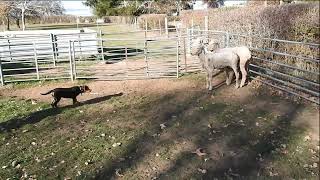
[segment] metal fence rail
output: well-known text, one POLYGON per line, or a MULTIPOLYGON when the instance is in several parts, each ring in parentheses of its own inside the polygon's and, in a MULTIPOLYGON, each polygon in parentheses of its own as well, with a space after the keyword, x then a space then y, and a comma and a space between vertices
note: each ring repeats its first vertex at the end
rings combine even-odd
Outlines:
POLYGON ((137 31, 126 33, 116 33, 120 38, 107 37, 113 35, 101 32, 94 35, 92 33, 62 34, 58 36, 42 36, 32 35, 24 40, 16 37, 0 38, 0 80, 1 86, 9 82, 66 78, 72 80, 86 78, 105 80, 146 79, 153 78, 178 77, 183 73, 201 71, 200 59, 191 55, 193 40, 198 37, 204 37, 219 43, 220 48, 240 46, 248 46, 252 52, 252 58, 250 66, 250 77, 271 86, 319 104, 320 70, 319 44, 291 41, 218 31, 201 30, 199 26, 185 29, 172 28, 173 33, 163 32, 159 29, 144 31, 137 31), (121 38, 124 34, 130 37, 136 33, 146 33, 138 38, 121 38), (261 79, 256 78, 258 75, 261 79))

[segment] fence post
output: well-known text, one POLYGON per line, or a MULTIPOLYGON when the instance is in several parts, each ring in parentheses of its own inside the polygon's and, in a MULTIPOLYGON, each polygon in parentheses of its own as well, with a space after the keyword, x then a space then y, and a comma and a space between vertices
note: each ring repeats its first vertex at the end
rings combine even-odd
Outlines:
POLYGON ((100 38, 100 42, 101 54, 103 62, 105 59, 104 58, 104 54, 103 43, 102 34, 103 36, 102 31, 102 30, 99 31, 100 38))
POLYGON ((161 24, 161 20, 159 18, 159 31, 160 37, 162 34, 162 29, 161 24))
POLYGON ((186 41, 184 37, 183 39, 183 51, 184 57, 185 69, 185 73, 187 73, 187 62, 186 49, 186 41))
POLYGON ((205 35, 207 39, 209 38, 208 35, 209 35, 208 30, 208 16, 205 16, 205 35))
POLYGON ((148 24, 147 20, 145 20, 145 40, 147 38, 148 24))
POLYGON ((166 16, 165 19, 165 29, 167 37, 169 38, 168 24, 168 21, 166 16))
POLYGON ((229 41, 230 39, 229 34, 227 31, 225 34, 225 47, 229 47, 229 41))
POLYGON ((4 79, 2 67, 2 61, 0 56, 0 76, 1 80, 0 78, 1 84, 3 87, 4 85, 4 79))
POLYGON ((72 49, 71 44, 72 46, 71 40, 69 40, 69 59, 70 71, 70 75, 71 81, 75 80, 73 78, 73 72, 72 57, 72 49))
POLYGON ((38 62, 36 48, 36 44, 37 43, 33 42, 34 52, 34 57, 36 69, 37 79, 38 81, 40 78, 39 71, 38 62))
POLYGON ((74 79, 76 79, 76 60, 75 56, 76 54, 75 47, 75 43, 73 40, 72 45, 72 61, 73 65, 72 63, 73 67, 72 65, 73 69, 74 79))
POLYGON ((192 16, 191 23, 191 35, 193 39, 194 31, 194 21, 192 16))
POLYGON ((177 39, 176 44, 176 78, 179 78, 179 42, 177 39))
POLYGON ((8 44, 8 48, 10 56, 11 62, 13 60, 12 57, 11 47, 10 43, 10 39, 9 36, 7 40, 8 44))
POLYGON ((144 45, 144 55, 146 66, 146 73, 148 78, 149 76, 149 70, 148 59, 147 52, 148 54, 147 50, 148 52, 147 47, 147 40, 145 40, 144 45))
POLYGON ((187 28, 187 33, 188 43, 188 47, 187 45, 188 49, 187 51, 189 55, 190 53, 191 55, 191 34, 190 33, 191 29, 187 28))
POLYGON ((53 61, 53 65, 55 68, 56 64, 56 41, 54 36, 51 32, 50 35, 50 37, 52 45, 52 49, 53 61))
MULTIPOLYGON (((82 52, 80 38, 81 40, 81 31, 78 35, 78 42, 80 54, 80 60, 82 60, 82 52)), ((73 47, 74 47, 74 46, 73 45, 73 47)))

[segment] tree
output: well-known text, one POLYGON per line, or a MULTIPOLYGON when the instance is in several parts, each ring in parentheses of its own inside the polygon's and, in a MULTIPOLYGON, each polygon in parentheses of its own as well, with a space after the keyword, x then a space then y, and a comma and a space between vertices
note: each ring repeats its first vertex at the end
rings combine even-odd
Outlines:
POLYGON ((61 1, 44 0, 40 1, 34 0, 17 0, 13 1, 0 1, 7 4, 8 4, 10 8, 7 14, 12 18, 16 20, 16 24, 20 29, 20 20, 21 18, 22 25, 22 29, 25 30, 25 19, 28 15, 28 17, 44 16, 59 15, 63 14, 64 9, 63 8, 61 4, 61 1))
POLYGON ((0 2, 0 16, 2 19, 2 23, 4 26, 6 20, 7 25, 6 23, 6 30, 10 30, 10 22, 9 15, 11 8, 11 3, 13 2, 1 1, 0 2))
POLYGON ((223 5, 224 5, 224 0, 203 0, 204 3, 207 3, 209 8, 218 8, 223 5))

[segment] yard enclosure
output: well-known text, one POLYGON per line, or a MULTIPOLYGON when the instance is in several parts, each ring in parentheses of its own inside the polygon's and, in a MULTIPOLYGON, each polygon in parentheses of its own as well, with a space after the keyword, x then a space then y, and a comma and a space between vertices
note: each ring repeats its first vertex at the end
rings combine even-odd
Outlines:
POLYGON ((27 36, 6 37, 1 39, 1 79, 2 84, 18 81, 57 79, 61 78, 74 80, 79 79, 114 80, 165 78, 176 78, 190 72, 196 72, 201 70, 199 59, 190 55, 192 42, 197 37, 203 37, 219 43, 220 47, 248 46, 252 50, 253 56, 249 69, 251 78, 316 103, 319 103, 319 53, 319 44, 268 38, 247 34, 240 34, 202 29, 197 25, 190 28, 173 28, 167 33, 160 30, 153 30, 121 32, 83 32, 72 34, 45 35, 43 40, 37 36, 32 36, 26 41, 27 36), (310 53, 301 55, 300 49, 310 53), (290 51, 279 47, 288 47, 290 51))

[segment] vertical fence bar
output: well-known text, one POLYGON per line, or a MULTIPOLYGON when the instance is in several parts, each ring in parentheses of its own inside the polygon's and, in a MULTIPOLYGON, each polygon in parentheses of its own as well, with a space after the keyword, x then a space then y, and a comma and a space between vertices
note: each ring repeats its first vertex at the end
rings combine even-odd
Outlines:
POLYGON ((187 39, 183 38, 183 51, 184 59, 185 69, 185 73, 187 73, 187 62, 186 49, 186 40, 187 39))
POLYGON ((161 20, 161 19, 160 18, 158 24, 159 22, 159 34, 161 37, 162 33, 161 20))
POLYGON ((166 16, 165 19, 165 31, 168 38, 169 38, 168 24, 168 20, 166 16))
POLYGON ((145 40, 144 45, 144 55, 146 66, 146 74, 148 78, 149 76, 149 68, 148 59, 147 52, 148 54, 147 50, 148 52, 147 47, 148 43, 147 45, 147 40, 145 40))
MULTIPOLYGON (((80 56, 80 60, 82 60, 82 52, 80 38, 81 40, 81 33, 79 33, 78 36, 78 41, 80 56)), ((73 45, 73 47, 74 47, 74 46, 73 45)))
POLYGON ((100 40, 100 44, 101 52, 102 60, 104 61, 105 60, 104 57, 104 52, 103 45, 103 41, 102 34, 103 36, 102 31, 101 29, 99 32, 100 40))
POLYGON ((179 42, 177 39, 176 44, 176 78, 179 78, 179 42))
POLYGON ((10 39, 9 36, 7 40, 8 44, 8 49, 10 56, 11 62, 13 60, 12 57, 11 47, 10 40, 10 39))
POLYGON ((76 78, 76 54, 75 47, 75 43, 73 40, 72 45, 72 67, 73 67, 72 71, 74 76, 73 76, 75 80, 76 78))
POLYGON ((4 86, 4 79, 2 67, 2 61, 0 56, 0 79, 1 77, 0 81, 2 86, 4 86))
POLYGON ((73 72, 72 57, 72 49, 71 44, 72 46, 72 42, 73 41, 69 40, 69 59, 70 71, 70 75, 71 81, 74 81, 73 76, 73 72))
POLYGON ((145 20, 145 40, 147 38, 148 24, 147 20, 145 20))
POLYGON ((192 16, 191 23, 191 35, 193 38, 194 32, 194 21, 192 16))
POLYGON ((225 47, 229 47, 230 36, 228 32, 226 32, 225 35, 225 47))
POLYGON ((55 68, 56 64, 56 41, 54 36, 51 32, 50 34, 50 38, 52 45, 52 54, 53 58, 52 56, 53 60, 53 65, 55 68))
POLYGON ((37 79, 38 81, 40 78, 39 72, 38 61, 36 48, 36 44, 37 43, 33 42, 34 52, 34 57, 36 69, 37 79))
POLYGON ((191 34, 191 29, 187 28, 187 33, 188 43, 188 47, 187 45, 188 49, 187 51, 189 55, 190 53, 191 55, 191 36, 190 32, 191 34))

